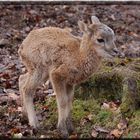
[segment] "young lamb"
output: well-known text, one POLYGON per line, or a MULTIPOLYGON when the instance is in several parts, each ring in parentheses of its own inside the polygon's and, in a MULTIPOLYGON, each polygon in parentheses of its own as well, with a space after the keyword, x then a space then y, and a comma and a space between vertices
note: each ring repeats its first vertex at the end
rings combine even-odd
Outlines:
POLYGON ((19 81, 19 88, 21 95, 23 103, 23 109, 27 114, 29 120, 29 124, 35 128, 39 127, 38 126, 38 122, 33 105, 33 96, 38 86, 45 83, 49 78, 51 82, 56 95, 58 110, 58 128, 62 135, 66 138, 72 132, 74 128, 71 121, 71 116, 72 102, 74 93, 74 89, 75 85, 79 84, 84 81, 88 79, 91 75, 97 71, 100 64, 101 58, 108 57, 112 57, 117 51, 114 41, 115 41, 115 36, 113 30, 106 25, 100 22, 98 18, 94 16, 91 17, 92 24, 88 25, 81 21, 78 22, 79 27, 83 34, 82 38, 74 36, 68 30, 54 27, 47 27, 31 31, 21 45, 18 52, 23 63, 27 69, 27 73, 20 76, 19 81))

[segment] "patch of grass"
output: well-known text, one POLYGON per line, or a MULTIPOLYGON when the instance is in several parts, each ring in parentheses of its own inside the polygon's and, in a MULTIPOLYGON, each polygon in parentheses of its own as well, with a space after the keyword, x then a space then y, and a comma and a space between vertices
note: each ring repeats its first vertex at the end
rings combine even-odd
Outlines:
MULTIPOLYGON (((140 130, 140 110, 136 111, 135 111, 132 118, 131 118, 129 127, 131 127, 129 128, 133 131, 140 130)), ((139 132, 140 132, 140 131, 139 131, 139 132)))
POLYGON ((46 99, 46 103, 45 104, 48 108, 46 119, 44 122, 45 127, 47 128, 47 126, 49 130, 50 126, 52 129, 52 127, 56 127, 57 122, 58 118, 57 106, 56 99, 55 97, 50 97, 46 99))
POLYGON ((112 112, 105 110, 101 110, 96 117, 96 119, 99 121, 97 122, 103 124, 101 125, 106 125, 106 122, 107 124, 110 119, 112 120, 112 112))
POLYGON ((94 112, 96 115, 100 109, 100 107, 94 99, 91 99, 86 101, 75 99, 73 103, 73 111, 72 109, 73 118, 78 121, 85 117, 92 112, 94 112))
MULTIPOLYGON (((117 125, 120 121, 122 116, 121 116, 120 112, 113 112, 109 110, 105 109, 102 109, 96 100, 92 99, 84 100, 78 99, 76 98, 73 103, 72 117, 73 119, 74 126, 78 135, 79 138, 89 138, 91 137, 91 133, 94 126, 99 126, 104 128, 108 130, 111 130, 117 128, 117 125), (89 114, 92 115, 92 119, 84 123, 84 125, 81 124, 82 120, 89 117, 88 116, 89 114)), ((48 130, 53 130, 56 128, 58 115, 56 101, 55 97, 51 97, 46 100, 46 105, 47 105, 49 110, 48 110, 46 118, 45 122, 44 120, 45 127, 48 130)), ((124 133, 123 136, 125 138, 132 138, 134 137, 134 133, 139 133, 140 127, 140 111, 136 111, 130 119, 128 125, 129 131, 128 133, 124 133)), ((99 134, 99 137, 105 137, 103 136, 99 134)))

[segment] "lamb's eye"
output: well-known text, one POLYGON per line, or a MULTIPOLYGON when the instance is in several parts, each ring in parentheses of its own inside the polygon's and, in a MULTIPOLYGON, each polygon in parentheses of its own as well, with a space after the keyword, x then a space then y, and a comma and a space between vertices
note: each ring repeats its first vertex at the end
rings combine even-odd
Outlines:
POLYGON ((96 40, 100 43, 104 43, 104 40, 102 39, 98 39, 96 40))

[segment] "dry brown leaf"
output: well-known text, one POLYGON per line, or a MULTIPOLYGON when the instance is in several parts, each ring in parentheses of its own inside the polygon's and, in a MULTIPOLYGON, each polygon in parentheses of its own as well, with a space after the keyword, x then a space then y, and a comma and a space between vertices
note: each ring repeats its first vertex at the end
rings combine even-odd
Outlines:
POLYGON ((108 103, 103 103, 102 108, 104 109, 108 109, 112 111, 116 111, 118 108, 117 104, 113 103, 115 102, 110 102, 108 103))
POLYGON ((77 134, 74 134, 69 136, 70 139, 74 139, 77 138, 77 134))
POLYGON ((125 134, 128 135, 130 131, 130 128, 128 128, 125 130, 125 134))
POLYGON ((102 108, 107 109, 109 109, 109 104, 105 103, 103 103, 102 108))
POLYGON ((140 138, 140 134, 137 132, 135 133, 134 134, 134 138, 140 138))
POLYGON ((131 35, 135 37, 139 37, 139 35, 138 34, 134 32, 130 32, 130 36, 131 35))
POLYGON ((118 110, 117 109, 117 105, 113 102, 109 102, 109 106, 112 111, 118 110))
POLYGON ((123 133, 123 130, 115 129, 111 131, 110 134, 116 137, 116 138, 120 138, 123 133))
POLYGON ((18 111, 16 109, 16 108, 9 107, 8 110, 9 113, 18 111))
POLYGON ((98 136, 98 132, 93 129, 91 134, 92 136, 92 137, 96 138, 98 136))
POLYGON ((12 100, 16 100, 20 98, 17 94, 13 93, 8 93, 8 97, 12 99, 12 100))
POLYGON ((118 125, 117 124, 118 129, 123 130, 127 128, 127 120, 126 119, 122 119, 118 125))
POLYGON ((19 133, 20 132, 19 128, 12 128, 11 131, 13 133, 19 133))
POLYGON ((92 120, 93 116, 94 115, 90 114, 87 116, 90 121, 92 120))
POLYGON ((82 118, 80 123, 82 126, 86 124, 84 123, 87 123, 87 119, 84 118, 83 120, 82 118))

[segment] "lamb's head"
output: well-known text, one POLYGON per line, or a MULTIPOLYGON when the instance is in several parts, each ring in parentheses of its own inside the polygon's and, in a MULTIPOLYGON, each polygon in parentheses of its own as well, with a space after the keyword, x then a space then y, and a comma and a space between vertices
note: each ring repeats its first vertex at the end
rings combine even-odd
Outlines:
POLYGON ((79 27, 81 31, 87 34, 92 38, 90 39, 94 42, 92 43, 97 45, 96 46, 95 48, 99 55, 102 57, 108 58, 109 57, 118 56, 119 54, 119 52, 117 48, 116 49, 115 40, 115 36, 114 32, 111 28, 104 24, 100 22, 98 18, 96 16, 92 16, 91 18, 92 24, 88 25, 81 21, 78 22, 79 27))

